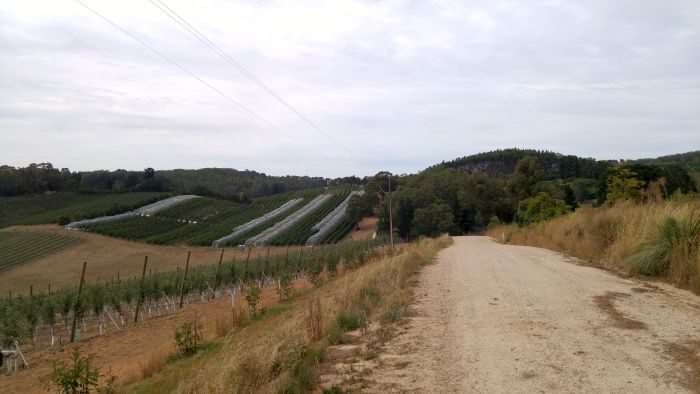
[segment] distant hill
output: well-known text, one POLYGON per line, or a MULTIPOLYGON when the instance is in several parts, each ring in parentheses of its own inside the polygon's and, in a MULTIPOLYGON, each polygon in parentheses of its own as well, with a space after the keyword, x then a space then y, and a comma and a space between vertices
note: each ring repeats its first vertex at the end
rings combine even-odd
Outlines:
POLYGON ((599 178, 611 163, 590 158, 583 158, 573 155, 563 155, 555 152, 512 148, 476 154, 441 163, 430 168, 452 168, 461 169, 472 172, 483 172, 493 176, 504 176, 511 175, 514 171, 518 161, 525 157, 530 156, 537 158, 544 171, 545 180, 576 178, 599 178))
POLYGON ((193 170, 188 169, 160 170, 156 173, 167 180, 174 190, 185 193, 204 194, 211 194, 228 197, 235 197, 242 193, 249 197, 257 197, 297 190, 325 186, 328 182, 326 178, 302 176, 271 176, 254 171, 223 168, 206 168, 193 170))
MULTIPOLYGON (((24 167, 16 167, 0 165, 0 196, 12 196, 38 194, 49 192, 109 193, 138 192, 169 192, 186 193, 237 199, 245 199, 304 189, 326 186, 330 180, 319 177, 297 176, 270 176, 260 172, 222 168, 159 170, 147 168, 143 171, 103 170, 72 172, 67 168, 56 168, 50 163, 37 163, 24 167)), ((335 181, 360 182, 359 178, 348 177, 335 181)))
POLYGON ((690 152, 663 156, 656 158, 650 158, 635 160, 633 161, 642 164, 667 165, 678 165, 684 168, 690 172, 700 173, 700 151, 694 151, 690 152))

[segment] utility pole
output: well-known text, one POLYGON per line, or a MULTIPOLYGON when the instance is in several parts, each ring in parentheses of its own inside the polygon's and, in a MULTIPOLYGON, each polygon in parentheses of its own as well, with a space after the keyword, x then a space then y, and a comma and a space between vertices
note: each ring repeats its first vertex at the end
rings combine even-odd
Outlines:
POLYGON ((394 249, 394 238, 393 223, 392 202, 391 179, 391 175, 389 172, 388 177, 388 190, 389 198, 388 196, 389 210, 389 215, 390 237, 390 242, 392 250, 394 249))

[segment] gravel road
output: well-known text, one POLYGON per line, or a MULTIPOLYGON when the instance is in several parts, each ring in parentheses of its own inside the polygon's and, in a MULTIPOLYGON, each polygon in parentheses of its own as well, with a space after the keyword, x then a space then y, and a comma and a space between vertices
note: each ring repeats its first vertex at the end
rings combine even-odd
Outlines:
POLYGON ((365 378, 370 384, 366 392, 482 393, 700 393, 700 298, 667 285, 623 278, 601 270, 581 265, 556 253, 538 248, 501 245, 485 237, 455 237, 454 245, 441 252, 437 262, 423 269, 416 291, 415 314, 385 346, 379 356, 379 364, 365 378))

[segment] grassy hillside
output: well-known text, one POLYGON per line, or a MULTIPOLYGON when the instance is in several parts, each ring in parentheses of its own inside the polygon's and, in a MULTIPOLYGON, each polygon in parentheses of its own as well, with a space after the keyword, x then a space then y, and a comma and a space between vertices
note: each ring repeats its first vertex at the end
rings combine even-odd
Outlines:
POLYGON ((124 212, 147 204, 168 197, 170 193, 144 192, 89 194, 84 194, 69 192, 60 192, 51 194, 29 195, 13 197, 0 197, 0 228, 15 225, 27 225, 57 223, 61 217, 68 217, 71 221, 124 212))

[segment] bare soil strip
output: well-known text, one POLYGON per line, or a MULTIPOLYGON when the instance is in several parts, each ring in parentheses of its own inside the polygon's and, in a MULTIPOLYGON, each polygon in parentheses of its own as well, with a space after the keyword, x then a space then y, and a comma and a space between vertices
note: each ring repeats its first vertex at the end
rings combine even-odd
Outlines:
POLYGON ((535 393, 540 392, 591 393, 700 393, 700 297, 664 284, 649 285, 640 281, 621 278, 599 269, 573 264, 557 253, 538 248, 500 245, 485 237, 457 237, 453 246, 441 252, 438 263, 425 268, 416 289, 415 315, 397 328, 398 334, 384 344, 369 368, 363 368, 355 377, 362 380, 362 393, 411 392, 535 393))

